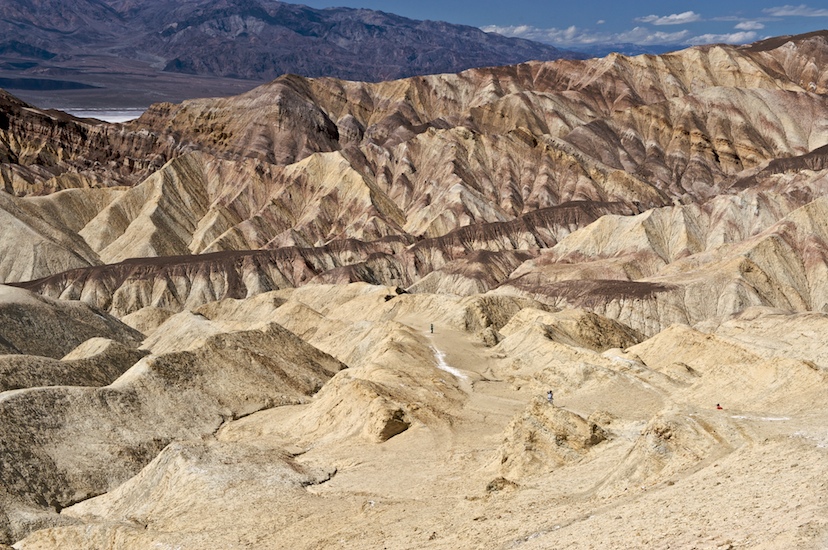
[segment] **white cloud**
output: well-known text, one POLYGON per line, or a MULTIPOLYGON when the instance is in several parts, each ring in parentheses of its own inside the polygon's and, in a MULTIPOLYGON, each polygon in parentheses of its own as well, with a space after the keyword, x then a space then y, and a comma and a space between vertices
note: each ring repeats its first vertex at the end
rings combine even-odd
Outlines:
POLYGON ((757 21, 744 21, 735 25, 735 29, 746 31, 759 30, 765 28, 765 25, 757 21))
POLYGON ((574 26, 563 29, 553 28, 548 28, 544 29, 528 25, 510 26, 501 26, 491 25, 480 28, 486 32, 494 32, 506 36, 517 37, 547 43, 561 45, 584 44, 589 44, 606 41, 609 37, 608 35, 591 35, 574 26))
POLYGON ((798 6, 788 5, 763 9, 763 12, 773 16, 781 17, 790 16, 813 17, 828 17, 828 9, 822 9, 812 8, 804 4, 798 6))
POLYGON ((696 36, 688 40, 686 43, 694 45, 718 43, 737 44, 742 44, 755 41, 758 34, 752 31, 745 31, 726 34, 707 34, 696 36))
POLYGON ((665 44, 670 45, 683 43, 690 35, 689 31, 685 30, 669 33, 659 31, 655 32, 643 27, 635 27, 634 29, 621 33, 615 35, 614 42, 623 43, 631 43, 643 45, 654 45, 665 44))
POLYGON ((602 19, 596 22, 596 24, 601 25, 605 24, 606 21, 602 19))
POLYGON ((540 28, 529 25, 509 26, 489 25, 481 29, 486 32, 493 32, 506 36, 518 37, 563 47, 575 48, 588 45, 629 43, 645 46, 668 45, 695 45, 719 43, 742 44, 757 40, 757 31, 765 27, 759 21, 742 21, 734 27, 738 30, 732 33, 695 35, 686 29, 670 32, 656 31, 645 26, 639 26, 623 32, 615 33, 602 32, 572 26, 565 28, 540 28))
POLYGON ((574 47, 580 45, 623 43, 633 43, 643 45, 672 45, 685 43, 690 36, 689 31, 683 30, 671 33, 655 32, 644 27, 638 27, 622 33, 599 33, 571 26, 565 29, 550 28, 544 29, 527 25, 513 26, 491 26, 481 27, 484 32, 495 32, 503 35, 523 38, 560 46, 574 47))
POLYGON ((701 20, 701 15, 692 11, 689 11, 681 13, 664 16, 650 15, 643 17, 637 18, 636 21, 657 25, 674 25, 691 23, 701 20))

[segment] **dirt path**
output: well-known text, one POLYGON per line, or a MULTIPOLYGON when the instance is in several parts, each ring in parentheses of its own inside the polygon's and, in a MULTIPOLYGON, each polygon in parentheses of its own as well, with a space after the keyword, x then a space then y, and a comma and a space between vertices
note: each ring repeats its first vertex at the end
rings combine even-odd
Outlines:
MULTIPOLYGON (((587 383, 562 392, 555 405, 585 417, 600 409, 615 411, 607 427, 611 437, 579 459, 541 473, 507 480, 501 479, 499 458, 509 424, 545 395, 539 380, 510 381, 494 374, 509 371, 509 359, 480 343, 473 334, 440 324, 409 318, 396 318, 411 327, 433 357, 434 377, 450 380, 462 391, 463 399, 445 403, 448 421, 430 426, 415 426, 379 445, 357 439, 301 450, 300 463, 336 468, 336 474, 325 483, 307 488, 307 497, 295 502, 301 516, 278 530, 280 548, 410 549, 503 548, 537 549, 674 548, 720 549, 735 548, 828 548, 828 415, 818 410, 803 412, 720 410, 679 388, 672 394, 668 386, 650 384, 654 373, 629 371, 616 389, 590 369, 587 383)), ((290 425, 309 405, 262 412, 255 429, 290 425)), ((252 430, 245 438, 264 440, 252 430)), ((526 452, 533 452, 531 441, 526 440, 526 452)))
MULTIPOLYGON (((648 423, 637 418, 618 419, 613 439, 583 461, 493 492, 485 488, 497 476, 495 460, 506 426, 537 394, 491 377, 492 367, 498 359, 466 333, 436 325, 433 334, 425 323, 415 325, 436 350, 436 362, 457 376, 457 384, 469 395, 448 437, 417 446, 413 433, 388 446, 375 466, 374 475, 386 475, 389 464, 405 464, 404 484, 418 486, 419 499, 388 504, 384 517, 410 531, 412 538, 387 535, 383 542, 388 548, 765 548, 793 547, 811 531, 828 529, 827 435, 819 426, 825 415, 797 419, 781 415, 680 407, 674 415, 693 419, 710 436, 713 449, 701 460, 691 465, 693 452, 704 452, 692 440, 680 441, 662 457, 668 470, 672 452, 690 455, 687 468, 613 495, 599 489, 635 446, 648 423)), ((576 406, 581 414, 589 414, 587 397, 576 406)), ((363 471, 354 485, 362 485, 369 471, 363 471)), ((575 394, 565 401, 579 402, 575 394)))

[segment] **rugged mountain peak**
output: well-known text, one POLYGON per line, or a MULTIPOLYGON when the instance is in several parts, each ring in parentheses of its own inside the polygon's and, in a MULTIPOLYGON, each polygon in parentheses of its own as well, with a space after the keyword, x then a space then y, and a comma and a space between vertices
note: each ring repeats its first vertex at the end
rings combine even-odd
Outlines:
MULTIPOLYGON (((199 0, 185 3, 162 0, 143 2, 121 1, 100 2, 94 1, 33 3, 16 0, 0 5, 0 30, 7 41, 12 60, 27 61, 9 73, 19 77, 42 75, 45 70, 85 65, 78 59, 94 56, 110 71, 132 73, 112 61, 118 59, 128 65, 159 71, 262 82, 290 72, 312 77, 331 76, 352 80, 380 81, 420 74, 456 72, 473 67, 503 65, 535 59, 547 60, 582 55, 538 43, 486 33, 477 28, 432 21, 416 21, 384 12, 361 9, 335 8, 320 10, 301 5, 267 0, 199 0)), ((88 80, 91 86, 101 85, 91 76, 77 70, 73 78, 88 80)))

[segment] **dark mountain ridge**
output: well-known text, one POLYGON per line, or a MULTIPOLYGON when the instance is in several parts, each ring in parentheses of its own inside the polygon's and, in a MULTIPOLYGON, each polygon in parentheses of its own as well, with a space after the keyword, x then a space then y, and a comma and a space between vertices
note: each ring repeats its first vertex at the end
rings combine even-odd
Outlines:
POLYGON ((150 73, 166 72, 250 80, 262 82, 290 72, 308 77, 328 76, 351 80, 377 81, 401 78, 419 74, 452 73, 475 67, 512 64, 532 60, 546 60, 583 55, 524 40, 487 33, 473 27, 430 21, 417 21, 384 12, 344 8, 317 9, 271 0, 199 0, 184 3, 161 0, 143 2, 83 0, 79 1, 30 2, 11 0, 0 6, 0 76, 67 78, 89 84, 103 73, 126 73, 125 62, 141 62, 150 73))

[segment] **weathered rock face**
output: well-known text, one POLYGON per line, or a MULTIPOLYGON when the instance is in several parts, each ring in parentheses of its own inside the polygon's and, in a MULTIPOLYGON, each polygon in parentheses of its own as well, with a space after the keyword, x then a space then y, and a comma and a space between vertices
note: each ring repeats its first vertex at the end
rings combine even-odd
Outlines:
MULTIPOLYGON (((0 394, 0 407, 5 431, 2 438, 3 490, 0 501, 6 521, 0 523, 3 540, 10 541, 41 525, 65 523, 56 513, 66 506, 114 488, 140 470, 171 441, 195 438, 213 433, 225 419, 244 416, 261 409, 302 402, 345 365, 309 345, 277 325, 267 325, 258 330, 218 332, 181 352, 182 347, 140 359, 113 383, 99 388, 91 387, 92 378, 106 377, 105 364, 87 364, 86 387, 39 387, 47 380, 34 375, 28 379, 34 386, 0 394)), ((64 368, 81 368, 71 356, 63 362, 64 368)))
POLYGON ((0 285, 0 353, 11 353, 43 356, 59 359, 90 338, 102 337, 118 341, 134 347, 142 340, 142 335, 114 318, 84 303, 59 301, 54 300, 16 288, 0 285))
POLYGON ((507 431, 498 459, 500 471, 508 479, 519 479, 525 476, 549 471, 564 465, 581 459, 591 448, 607 439, 609 435, 600 426, 583 418, 576 414, 554 406, 541 398, 537 398, 522 415, 512 421, 507 431))
POLYGON ((29 106, 0 89, 0 180, 6 193, 18 195, 45 194, 69 188, 111 187, 116 185, 133 184, 160 167, 175 154, 176 144, 145 132, 132 132, 119 127, 79 119, 57 111, 46 112, 29 106))
POLYGON ((818 31, 798 36, 793 39, 782 37, 769 39, 741 48, 763 65, 773 68, 803 88, 813 93, 824 94, 828 89, 826 74, 824 70, 826 58, 825 46, 828 36, 825 31, 818 31))
POLYGON ((106 338, 93 338, 83 343, 60 360, 45 357, 38 355, 0 355, 0 392, 29 387, 46 386, 105 386, 117 379, 120 375, 147 353, 106 338))

